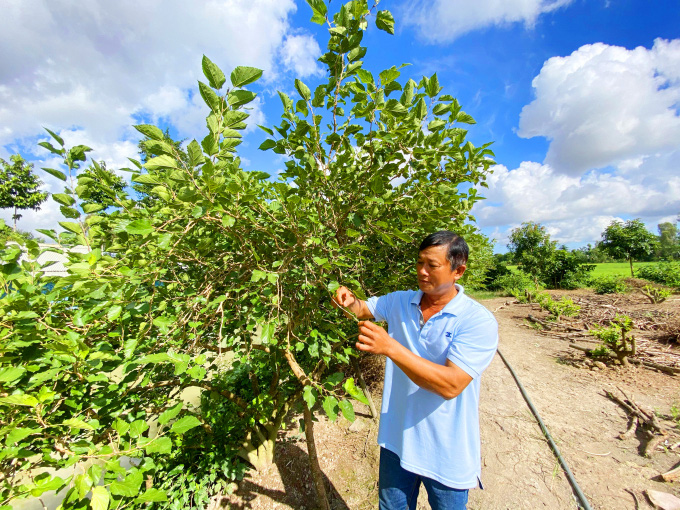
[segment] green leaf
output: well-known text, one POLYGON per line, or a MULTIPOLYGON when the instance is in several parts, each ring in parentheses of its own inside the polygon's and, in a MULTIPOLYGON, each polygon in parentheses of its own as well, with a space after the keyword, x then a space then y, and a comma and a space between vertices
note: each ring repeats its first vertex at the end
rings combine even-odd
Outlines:
POLYGON ((83 210, 86 214, 90 214, 98 212, 102 210, 106 209, 107 206, 103 204, 95 203, 91 203, 87 204, 83 204, 82 208, 83 210))
POLYGON ((252 273, 251 280, 252 282, 256 282, 262 280, 266 278, 266 273, 260 270, 254 270, 252 273))
POLYGON ((242 87, 258 80, 262 75, 263 71, 254 67, 238 66, 231 73, 230 77, 233 87, 242 87))
POLYGON ((381 84, 385 86, 393 81, 400 76, 400 72, 394 66, 387 70, 382 71, 379 75, 381 84))
POLYGON ((107 313, 107 318, 109 321, 113 321, 119 317, 122 311, 122 306, 118 305, 115 305, 111 307, 107 313))
POLYGON ((150 233, 154 230, 150 219, 143 218, 145 219, 139 219, 132 222, 125 226, 125 231, 131 234, 145 235, 150 233))
POLYGON ((26 374, 26 369, 22 367, 5 367, 0 370, 0 383, 7 383, 13 381, 22 377, 25 372, 26 374))
POLYGON ((178 434, 183 434, 189 430, 198 426, 201 425, 201 421, 194 416, 186 416, 181 419, 173 423, 171 430, 178 434))
POLYGON ((343 399, 339 402, 339 406, 341 411, 343 415, 348 421, 353 422, 355 421, 355 415, 353 406, 351 401, 343 399))
POLYGON ((127 475, 123 481, 116 480, 111 483, 110 488, 111 494, 120 496, 133 497, 138 495, 143 479, 143 472, 136 470, 135 471, 127 475))
POLYGON ((158 437, 150 442, 145 446, 145 450, 147 454, 157 453, 164 454, 170 453, 172 450, 172 440, 168 437, 158 437))
POLYGON ((276 141, 271 139, 267 139, 259 146, 259 150, 268 150, 273 148, 277 146, 277 145, 276 141))
POLYGON ((63 181, 67 181, 66 175, 62 172, 58 170, 54 169, 48 168, 43 167, 42 170, 43 170, 57 178, 63 181))
POLYGON ((187 372, 190 377, 192 377, 192 379, 200 381, 204 379, 206 375, 207 374, 206 369, 201 366, 192 366, 187 372))
POLYGON ((86 430, 96 430, 93 426, 87 423, 83 420, 79 418, 70 418, 72 419, 65 420, 62 424, 67 426, 71 428, 86 430))
POLYGON ((64 140, 58 135, 49 129, 48 128, 44 128, 52 137, 55 140, 59 143, 59 145, 63 147, 64 145, 64 140))
POLYGON ((129 433, 130 437, 135 438, 140 437, 147 429, 148 431, 149 426, 147 422, 143 420, 136 420, 130 424, 130 428, 129 433))
POLYGON ((97 486, 92 488, 92 497, 90 503, 92 510, 108 510, 109 506, 110 497, 109 493, 104 486, 97 486))
POLYGON ((164 425, 177 416, 181 410, 183 406, 183 402, 179 402, 179 403, 172 407, 166 410, 159 415, 158 422, 159 424, 164 425))
POLYGON ((316 391, 311 385, 305 385, 303 392, 303 397, 309 409, 311 410, 316 402, 316 391))
POLYGON ((166 154, 165 154, 149 159, 144 165, 144 167, 150 170, 154 170, 162 168, 179 168, 178 163, 176 159, 166 154))
POLYGON ((134 175, 131 179, 133 182, 141 184, 157 185, 161 183, 153 176, 149 174, 137 174, 139 175, 134 175))
POLYGON ((295 87, 298 92, 300 95, 305 101, 309 101, 311 98, 311 92, 309 88, 302 81, 298 79, 295 79, 295 87))
POLYGON ((390 11, 382 10, 377 13, 376 20, 376 25, 378 29, 383 30, 393 35, 394 35, 394 20, 393 16, 390 11))
POLYGON ((83 233, 81 227, 78 223, 70 222, 58 222, 60 226, 69 231, 77 234, 81 234, 83 233))
POLYGON ((356 387, 353 378, 348 378, 345 382, 343 386, 346 392, 360 402, 368 405, 368 401, 366 397, 362 391, 356 387))
POLYGON ((322 405, 324 410, 328 416, 333 423, 337 418, 338 410, 338 400, 333 396, 327 396, 324 400, 322 405))
POLYGON ((151 488, 135 499, 135 503, 158 502, 163 502, 168 500, 166 492, 155 488, 151 488))
POLYGON ((336 281, 332 281, 327 284, 327 289, 330 293, 334 294, 336 290, 340 287, 340 284, 336 281))
POLYGON ((202 69, 204 74, 208 80, 210 86, 216 89, 220 89, 226 80, 226 78, 224 74, 219 67, 210 60, 207 56, 203 55, 202 62, 202 69))
POLYGON ((199 88, 199 92, 203 99, 206 105, 213 111, 218 111, 220 108, 220 98, 209 86, 202 82, 198 81, 199 88))
POLYGON ((154 140, 163 141, 165 137, 162 131, 157 127, 153 125, 147 124, 142 124, 133 126, 135 129, 147 137, 154 140))
POLYGON ((8 446, 11 446, 31 435, 41 433, 40 429, 22 428, 18 427, 10 431, 5 440, 5 444, 8 446))
POLYGON ((234 90, 229 93, 228 100, 230 105, 235 108, 249 103, 255 99, 256 94, 250 91, 246 90, 234 90))
POLYGON ((190 166, 196 166, 203 163, 205 160, 201 147, 195 139, 188 144, 187 151, 189 156, 190 166))
POLYGON ((307 4, 312 8, 313 14, 311 21, 317 24, 323 24, 326 20, 327 7, 324 0, 306 0, 307 4))

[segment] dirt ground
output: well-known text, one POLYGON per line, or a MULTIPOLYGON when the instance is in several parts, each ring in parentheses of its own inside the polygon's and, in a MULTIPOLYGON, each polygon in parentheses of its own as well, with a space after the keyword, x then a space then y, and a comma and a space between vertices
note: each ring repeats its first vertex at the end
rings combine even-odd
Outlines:
MULTIPOLYGON (((680 410, 680 377, 637 366, 623 367, 612 364, 603 369, 590 366, 582 352, 568 348, 569 339, 531 329, 525 320, 528 314, 541 315, 536 305, 513 303, 507 297, 482 301, 485 306, 495 312, 500 328, 500 350, 515 370, 593 509, 635 509, 654 508, 644 494, 649 489, 680 496, 680 482, 658 482, 658 476, 680 464, 680 432, 672 420, 672 407, 680 410), (639 404, 655 412, 660 421, 675 433, 648 458, 641 455, 644 439, 639 434, 623 440, 616 437, 627 428, 628 419, 624 410, 604 395, 605 388, 620 395, 618 387, 639 404)), ((570 485, 507 368, 497 355, 483 376, 480 409, 482 437, 482 479, 485 489, 470 491, 469 509, 573 509, 578 508, 570 485)), ((357 510, 377 508, 377 472, 378 468, 377 423, 371 419, 368 408, 358 405, 357 420, 352 424, 342 418, 331 424, 322 412, 317 412, 316 438, 321 464, 330 492, 331 508, 357 510)), ((237 509, 315 509, 315 494, 308 468, 305 442, 295 417, 281 437, 274 465, 261 472, 254 472, 241 482, 233 495, 215 501, 215 506, 237 509)), ((622 307, 642 318, 652 318, 659 313, 672 314, 680 311, 680 302, 677 298, 662 305, 649 305, 635 297, 605 303, 601 297, 579 291, 570 295, 578 302, 597 301, 614 308, 622 307)), ((660 359, 680 359, 680 346, 676 343, 659 342, 660 335, 652 330, 636 331, 644 348, 659 353, 660 359)), ((383 360, 374 357, 362 359, 362 369, 379 408, 383 360)), ((426 493, 422 489, 418 509, 428 509, 426 493)))

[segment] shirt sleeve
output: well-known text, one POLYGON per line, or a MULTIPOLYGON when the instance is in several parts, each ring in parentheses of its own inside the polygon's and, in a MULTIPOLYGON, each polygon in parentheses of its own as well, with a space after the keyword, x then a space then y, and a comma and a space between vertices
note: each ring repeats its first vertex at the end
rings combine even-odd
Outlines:
POLYGON ((479 377, 492 361, 498 346, 498 325, 496 319, 488 311, 484 310, 472 317, 468 317, 461 324, 460 328, 456 331, 453 339, 448 349, 447 358, 473 378, 479 377))
POLYGON ((377 322, 387 321, 387 317, 389 316, 389 312, 392 306, 393 294, 389 294, 382 296, 374 296, 367 299, 366 303, 369 310, 377 322))

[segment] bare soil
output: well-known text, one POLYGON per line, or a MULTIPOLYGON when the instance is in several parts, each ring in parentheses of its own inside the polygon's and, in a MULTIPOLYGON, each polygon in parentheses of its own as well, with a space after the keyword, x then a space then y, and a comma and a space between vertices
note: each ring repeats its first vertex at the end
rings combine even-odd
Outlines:
MULTIPOLYGON (((623 367, 610 363, 603 369, 593 366, 583 353, 567 347, 575 337, 537 331, 528 325, 526 315, 542 316, 536 305, 514 303, 503 297, 481 302, 496 314, 500 328, 500 350, 515 370, 593 509, 635 509, 654 508, 645 495, 646 490, 656 490, 680 497, 680 482, 661 482, 657 476, 680 464, 680 429, 671 414, 680 407, 680 377, 638 366, 623 367), (624 410, 604 395, 605 389, 618 393, 617 386, 642 407, 655 411, 657 419, 673 433, 649 458, 642 456, 645 440, 641 433, 622 440, 617 436, 627 428, 628 418, 624 410)), ((578 509, 573 491, 509 371, 497 355, 483 376, 480 409, 482 436, 483 490, 471 490, 468 509, 578 509)), ((342 418, 331 424, 320 410, 315 413, 319 421, 315 426, 317 449, 330 492, 331 508, 357 510, 377 508, 378 448, 376 444, 377 423, 371 419, 368 408, 358 405, 357 421, 352 424, 342 418)), ((309 471, 304 436, 298 425, 299 416, 295 416, 281 436, 274 465, 260 472, 251 472, 232 495, 216 499, 213 506, 237 509, 316 509, 314 489, 309 471)), ((655 306, 636 296, 598 296, 582 291, 565 293, 579 303, 600 303, 603 315, 614 307, 638 318, 635 332, 648 359, 672 366, 676 356, 680 363, 680 348, 657 323, 675 320, 680 313, 680 302, 677 298, 655 306)), ((370 357, 362 359, 362 369, 378 406, 381 395, 383 359, 370 357)), ((428 509, 426 492, 421 490, 418 509, 428 509)), ((593 305, 587 315, 591 321, 597 308, 593 305)), ((578 327, 578 318, 571 327, 578 327)))

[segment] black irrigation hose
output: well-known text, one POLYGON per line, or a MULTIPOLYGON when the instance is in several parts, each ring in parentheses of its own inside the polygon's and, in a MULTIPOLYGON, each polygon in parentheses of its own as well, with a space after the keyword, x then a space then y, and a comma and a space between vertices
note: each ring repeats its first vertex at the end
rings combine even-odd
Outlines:
POLYGON ((558 448, 527 393, 510 364, 499 349, 498 353, 513 377, 521 393, 537 421, 550 446, 562 467, 567 478, 581 506, 585 510, 593 510, 577 482, 566 462, 562 456, 558 448))

